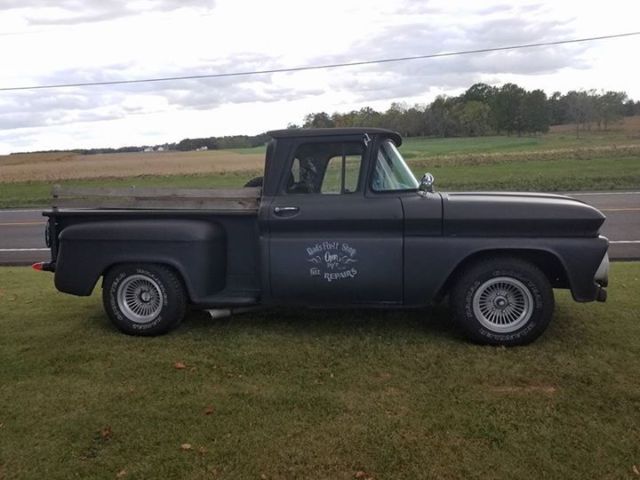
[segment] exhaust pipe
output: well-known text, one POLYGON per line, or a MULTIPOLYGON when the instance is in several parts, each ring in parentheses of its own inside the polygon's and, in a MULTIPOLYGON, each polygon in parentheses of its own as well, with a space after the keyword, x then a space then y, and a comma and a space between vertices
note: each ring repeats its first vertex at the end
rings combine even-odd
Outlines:
POLYGON ((213 319, 218 319, 231 317, 232 315, 244 313, 251 312, 263 309, 263 306, 256 306, 252 307, 246 307, 227 309, 211 309, 207 310, 212 320, 213 319))

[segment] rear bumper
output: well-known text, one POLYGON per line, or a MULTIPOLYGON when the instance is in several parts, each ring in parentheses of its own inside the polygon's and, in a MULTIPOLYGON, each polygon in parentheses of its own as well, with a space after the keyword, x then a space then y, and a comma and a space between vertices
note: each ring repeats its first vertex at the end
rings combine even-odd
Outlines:
POLYGON ((595 300, 599 302, 606 302, 607 298, 607 289, 601 286, 598 286, 596 292, 596 296, 595 300))
POLYGON ((595 274, 594 279, 595 283, 603 287, 608 287, 609 268, 610 264, 608 254, 606 252, 595 274))
POLYGON ((609 260, 608 253, 605 254, 595 274, 594 278, 594 282, 596 285, 596 296, 595 300, 599 302, 605 302, 607 298, 607 292, 605 287, 609 286, 608 285, 609 279, 609 260))

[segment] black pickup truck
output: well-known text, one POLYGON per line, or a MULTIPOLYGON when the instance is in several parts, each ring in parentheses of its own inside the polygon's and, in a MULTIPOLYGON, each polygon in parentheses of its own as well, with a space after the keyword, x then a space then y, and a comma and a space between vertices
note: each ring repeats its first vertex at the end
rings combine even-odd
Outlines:
POLYGON ((48 213, 47 241, 52 253, 52 262, 33 265, 37 269, 55 272, 55 285, 60 291, 81 296, 90 295, 101 276, 104 307, 116 327, 127 334, 150 335, 165 333, 179 324, 188 306, 198 309, 231 309, 259 306, 418 308, 448 297, 452 316, 472 341, 497 345, 523 345, 537 338, 550 322, 554 307, 553 288, 570 289, 576 302, 605 301, 608 276, 608 240, 598 234, 605 215, 589 205, 565 196, 531 193, 434 193, 432 176, 427 174, 418 182, 398 152, 402 137, 390 130, 367 128, 273 130, 266 152, 264 177, 252 180, 250 188, 220 191, 213 203, 202 200, 210 190, 191 191, 185 201, 170 193, 136 190, 130 204, 122 203, 122 192, 102 191, 107 200, 92 208, 54 208, 48 213))

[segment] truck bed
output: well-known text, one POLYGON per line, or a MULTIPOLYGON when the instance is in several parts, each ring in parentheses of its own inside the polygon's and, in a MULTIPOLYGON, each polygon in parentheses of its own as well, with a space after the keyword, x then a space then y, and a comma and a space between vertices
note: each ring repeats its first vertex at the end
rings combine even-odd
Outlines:
POLYGON ((249 305, 257 303, 260 297, 259 240, 258 220, 259 188, 195 190, 164 189, 61 188, 54 190, 53 209, 43 214, 49 218, 47 240, 52 256, 48 269, 55 271, 56 286, 59 290, 78 295, 90 295, 99 276, 103 275, 108 265, 131 262, 168 264, 178 270, 185 281, 192 303, 202 307, 218 307, 230 305, 249 305))

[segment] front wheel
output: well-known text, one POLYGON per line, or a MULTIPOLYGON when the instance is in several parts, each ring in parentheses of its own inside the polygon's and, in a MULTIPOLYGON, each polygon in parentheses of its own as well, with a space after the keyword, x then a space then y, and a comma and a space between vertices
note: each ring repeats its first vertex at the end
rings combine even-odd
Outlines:
POLYGON ((478 262, 463 272, 456 283, 450 295, 451 308, 454 318, 469 338, 476 343, 509 346, 528 344, 542 334, 551 320, 554 306, 553 291, 545 274, 533 264, 516 258, 496 258, 478 262))
POLYGON ((126 264, 113 267, 105 276, 103 287, 103 305, 112 322, 120 331, 131 335, 150 336, 163 334, 176 327, 184 317, 186 308, 186 295, 181 281, 173 271, 161 265, 147 264, 126 264))

